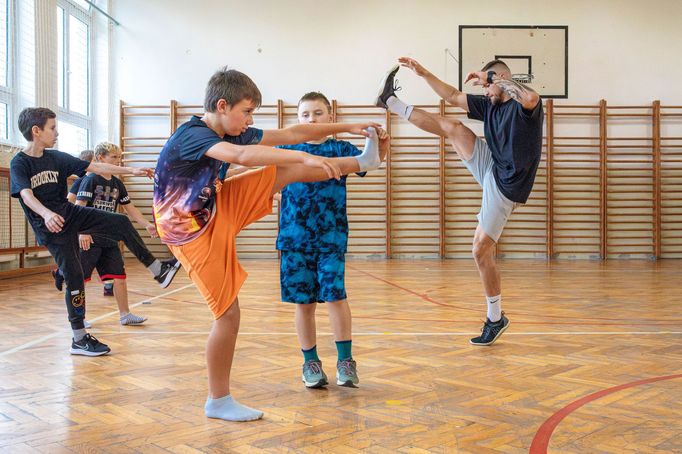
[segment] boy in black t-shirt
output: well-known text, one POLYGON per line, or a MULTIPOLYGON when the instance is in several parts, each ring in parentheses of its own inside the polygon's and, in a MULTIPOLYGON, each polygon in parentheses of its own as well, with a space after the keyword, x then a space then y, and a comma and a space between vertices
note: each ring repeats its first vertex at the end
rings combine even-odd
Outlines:
POLYGON ((84 327, 85 297, 82 271, 79 258, 78 232, 101 234, 115 241, 123 240, 134 255, 146 266, 162 286, 168 286, 180 265, 176 261, 160 262, 147 250, 127 217, 125 216, 70 204, 66 199, 67 179, 71 174, 81 175, 88 171, 100 173, 144 175, 152 176, 152 169, 120 167, 101 163, 90 163, 52 149, 57 139, 56 115, 51 110, 43 108, 27 108, 20 113, 18 121, 19 129, 28 142, 27 146, 13 158, 10 165, 11 195, 18 199, 34 231, 39 244, 46 246, 64 274, 66 285, 65 300, 73 334, 70 353, 89 356, 98 356, 110 352, 109 347, 87 333, 84 327))
POLYGON ((472 251, 483 285, 487 302, 487 318, 480 335, 470 340, 471 344, 480 346, 491 345, 509 327, 509 320, 501 310, 501 281, 495 258, 496 245, 510 215, 520 204, 525 204, 531 192, 541 157, 543 118, 541 97, 529 87, 513 80, 509 67, 502 60, 494 60, 486 64, 481 71, 469 73, 464 83, 473 80, 475 86, 483 86, 485 96, 468 95, 442 81, 413 59, 403 57, 398 60, 401 65, 409 68, 425 80, 434 91, 447 102, 466 111, 469 118, 484 122, 485 142, 479 138, 458 120, 429 112, 404 103, 394 94, 397 89, 395 76, 401 66, 395 65, 384 77, 376 103, 425 131, 447 138, 465 166, 482 188, 482 200, 472 251))
MULTIPOLYGON (((123 258, 118 243, 98 235, 80 234, 79 238, 81 263, 86 283, 91 279, 92 271, 96 268, 101 280, 109 279, 113 280, 114 292, 120 314, 120 325, 133 325, 142 324, 146 319, 130 312, 128 300, 126 277, 123 258)), ((84 177, 78 191, 76 204, 115 213, 120 205, 132 219, 143 225, 152 237, 157 237, 155 226, 144 218, 142 214, 132 203, 123 182, 111 174, 93 174, 84 177)), ((95 147, 95 162, 100 162, 120 166, 122 153, 117 145, 107 142, 102 142, 95 147)))

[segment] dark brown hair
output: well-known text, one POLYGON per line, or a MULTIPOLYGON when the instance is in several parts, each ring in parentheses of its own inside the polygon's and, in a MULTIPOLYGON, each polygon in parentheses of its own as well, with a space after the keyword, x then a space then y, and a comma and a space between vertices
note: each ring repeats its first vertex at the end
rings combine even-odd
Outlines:
POLYGON ((21 133, 27 141, 32 142, 33 140, 32 127, 37 126, 42 130, 49 119, 56 118, 56 114, 51 110, 46 108, 42 108, 26 108, 19 113, 18 122, 18 126, 21 133))
POLYGON ((233 106, 243 100, 248 99, 254 102, 258 108, 262 100, 261 93, 256 85, 246 74, 223 67, 216 72, 210 79, 207 85, 205 96, 204 107, 205 111, 210 112, 215 112, 217 104, 220 99, 224 99, 228 105, 233 106))

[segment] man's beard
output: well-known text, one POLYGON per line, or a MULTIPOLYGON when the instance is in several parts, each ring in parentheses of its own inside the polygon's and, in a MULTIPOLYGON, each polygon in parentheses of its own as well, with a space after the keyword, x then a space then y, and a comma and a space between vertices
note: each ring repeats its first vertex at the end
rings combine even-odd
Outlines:
POLYGON ((500 97, 496 96, 490 96, 490 100, 492 105, 498 105, 501 101, 500 97))

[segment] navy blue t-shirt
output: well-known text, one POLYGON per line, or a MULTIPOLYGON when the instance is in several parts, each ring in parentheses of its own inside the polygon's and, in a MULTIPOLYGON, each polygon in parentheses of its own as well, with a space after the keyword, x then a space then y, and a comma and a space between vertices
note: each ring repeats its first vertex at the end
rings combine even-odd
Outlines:
POLYGON ((81 177, 79 177, 74 180, 68 192, 71 194, 77 195, 81 184, 85 176, 81 177))
POLYGON ((164 146, 159 156, 154 179, 153 209, 156 226, 161 240, 166 244, 179 245, 184 244, 199 236, 210 220, 215 202, 215 195, 221 185, 229 164, 206 156, 206 152, 217 143, 224 141, 240 145, 250 145, 259 143, 264 135, 262 130, 250 127, 238 136, 218 136, 201 118, 194 116, 175 131, 164 146))
POLYGON ((532 111, 525 110, 519 102, 511 100, 494 106, 486 96, 467 95, 469 118, 484 121, 484 133, 487 144, 491 150, 494 163, 493 173, 498 186, 503 195, 513 202, 526 203, 532 189, 538 166, 540 162, 542 148, 543 108, 541 99, 532 111))
MULTIPOLYGON (((282 195, 279 231, 276 245, 278 250, 309 252, 313 251, 326 252, 347 252, 348 226, 346 206, 346 175, 339 180, 333 179, 318 182, 289 184, 281 191, 282 195)), ((306 143, 280 146, 279 148, 306 152, 313 155, 332 158, 357 156, 362 152, 349 142, 329 139, 319 145, 306 143)), ((364 171, 357 175, 365 176, 364 171)))
POLYGON ((90 162, 76 158, 68 154, 55 150, 44 150, 42 157, 33 157, 23 152, 18 153, 11 161, 10 168, 11 190, 11 196, 18 199, 33 229, 40 244, 44 244, 51 239, 65 233, 73 213, 72 206, 66 199, 67 191, 67 180, 69 176, 74 175, 82 176, 90 164, 90 162), (51 233, 46 227, 43 218, 25 205, 20 195, 22 189, 31 189, 35 197, 48 209, 62 216, 66 222, 61 233, 55 234, 51 233))

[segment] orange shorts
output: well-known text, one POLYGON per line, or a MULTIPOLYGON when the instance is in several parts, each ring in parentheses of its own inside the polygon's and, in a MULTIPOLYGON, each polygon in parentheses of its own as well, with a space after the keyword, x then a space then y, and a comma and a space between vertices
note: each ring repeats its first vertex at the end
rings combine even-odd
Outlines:
POLYGON ((236 236, 246 226, 272 212, 273 201, 271 193, 276 177, 276 166, 269 166, 247 172, 225 180, 220 191, 216 195, 216 204, 213 217, 200 236, 186 244, 177 246, 169 245, 170 250, 181 263, 207 302, 216 319, 220 318, 229 308, 237 297, 241 287, 246 279, 247 274, 238 261, 236 246, 236 236))

